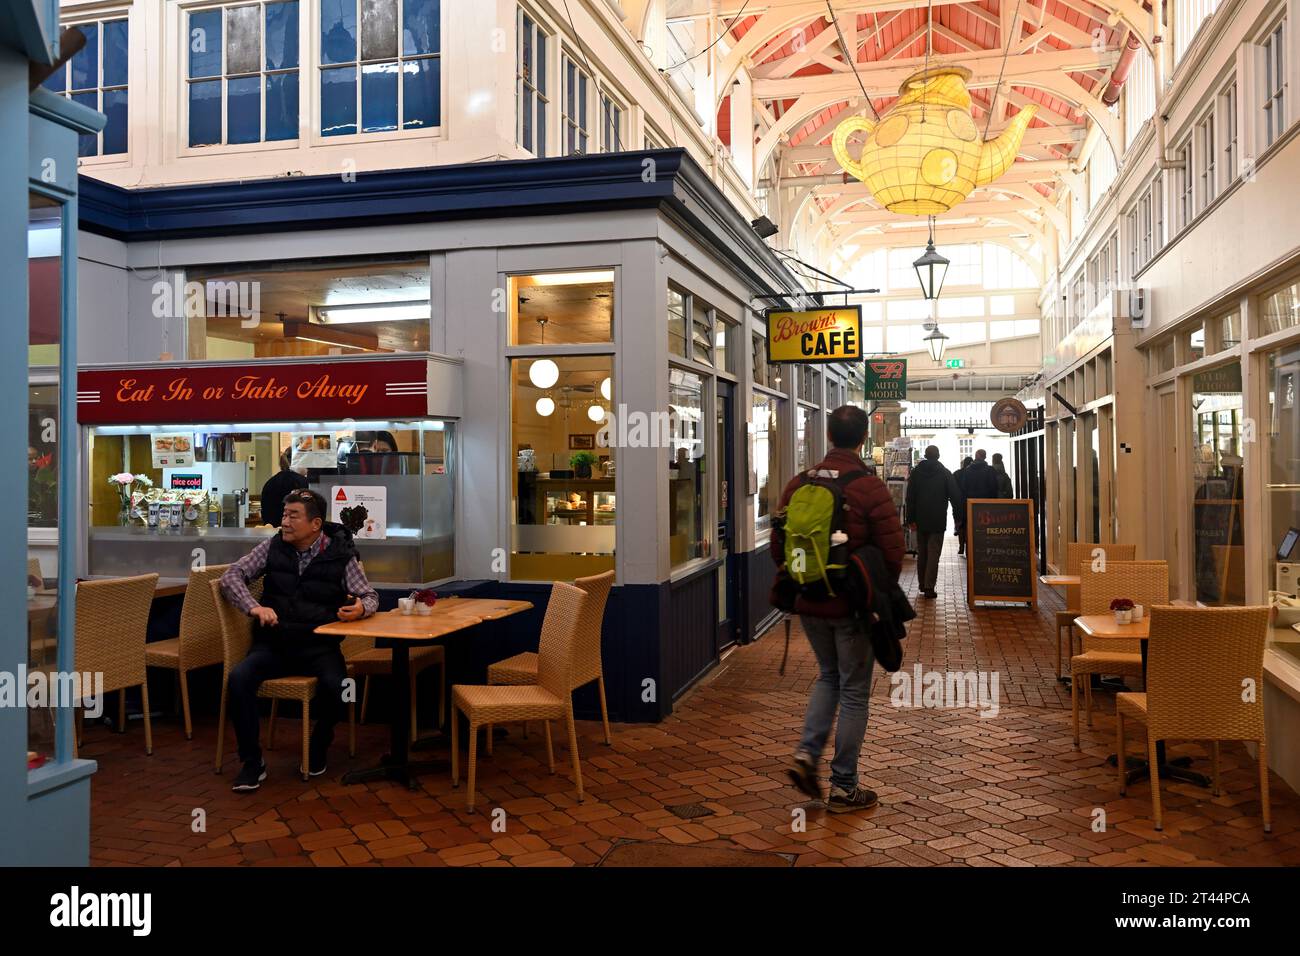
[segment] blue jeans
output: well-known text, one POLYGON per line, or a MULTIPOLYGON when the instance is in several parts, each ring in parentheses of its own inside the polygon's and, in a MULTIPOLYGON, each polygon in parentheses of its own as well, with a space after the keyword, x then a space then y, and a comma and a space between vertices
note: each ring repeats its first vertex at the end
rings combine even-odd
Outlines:
POLYGON ((857 786, 859 757, 867 725, 874 655, 869 638, 852 618, 836 619, 801 616, 801 623, 818 661, 820 674, 813 686, 805 719, 805 726, 799 749, 815 761, 819 761, 838 709, 839 713, 831 771, 831 784, 850 792, 857 786))

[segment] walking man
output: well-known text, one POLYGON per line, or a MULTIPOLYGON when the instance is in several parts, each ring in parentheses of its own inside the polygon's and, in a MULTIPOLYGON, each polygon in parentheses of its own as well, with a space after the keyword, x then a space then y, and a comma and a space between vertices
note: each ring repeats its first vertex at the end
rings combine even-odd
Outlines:
MULTIPOLYGON (((838 813, 872 808, 878 801, 876 793, 858 785, 858 762, 867 724, 874 656, 870 639, 854 619, 853 608, 843 593, 823 600, 812 600, 800 595, 795 607, 819 665, 819 675, 810 695, 802 738, 788 773, 797 788, 812 798, 822 799, 817 766, 833 724, 837 725, 827 810, 838 813)), ((844 405, 828 415, 828 439, 832 449, 813 470, 844 482, 844 475, 856 476, 843 484, 844 525, 849 555, 869 543, 882 550, 888 574, 896 581, 901 571, 905 549, 902 526, 887 486, 870 471, 858 453, 868 429, 868 414, 856 406, 844 405)), ((786 486, 779 506, 783 511, 805 478, 800 474, 786 486)), ((778 565, 785 563, 785 555, 773 535, 772 552, 778 565)))
POLYGON ((925 449, 924 458, 913 470, 908 482, 906 493, 906 514, 909 525, 916 531, 918 556, 917 561, 918 588, 923 597, 936 598, 935 587, 943 540, 947 525, 947 513, 950 504, 956 522, 960 524, 965 502, 953 476, 939 460, 940 452, 936 446, 930 445, 925 449))

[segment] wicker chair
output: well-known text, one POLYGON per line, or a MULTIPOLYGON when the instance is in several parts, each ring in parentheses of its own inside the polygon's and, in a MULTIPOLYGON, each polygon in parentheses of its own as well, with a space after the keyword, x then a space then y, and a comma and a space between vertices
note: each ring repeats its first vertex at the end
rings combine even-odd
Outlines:
MULTIPOLYGON (((615 574, 612 570, 598 575, 576 579, 574 583, 591 597, 584 612, 591 620, 580 625, 580 633, 585 637, 575 649, 573 681, 575 689, 593 681, 597 682, 606 745, 612 745, 603 677, 600 638, 606 601, 614 582, 615 574)), ((538 653, 525 652, 490 665, 487 672, 488 685, 521 685, 536 684, 538 680, 538 653)), ((490 755, 492 735, 489 727, 487 748, 490 755)))
MULTIPOLYGON (((1168 567, 1165 561, 1122 561, 1108 560, 1104 571, 1094 572, 1088 564, 1081 564, 1080 615, 1110 614, 1110 601, 1117 597, 1126 597, 1146 607, 1169 604, 1168 567)), ((1082 653, 1071 657, 1072 726, 1075 750, 1080 748, 1078 705, 1080 678, 1101 673, 1135 677, 1142 677, 1141 644, 1140 640, 1092 639, 1085 636, 1082 642, 1082 653)), ((1091 681, 1084 680, 1087 723, 1091 729, 1091 681)))
POLYGON ((1147 744, 1155 829, 1163 829, 1156 741, 1175 739, 1211 740, 1214 796, 1219 796, 1219 740, 1256 741, 1264 832, 1271 832, 1263 693, 1263 660, 1269 615, 1268 607, 1214 608, 1156 607, 1151 614, 1146 693, 1121 693, 1116 696, 1119 783, 1121 796, 1126 790, 1124 743, 1124 718, 1129 717, 1147 724, 1147 744), (1256 695, 1248 702, 1243 699, 1243 679, 1253 679, 1256 695))
MULTIPOLYGON (((1133 561, 1136 557, 1136 546, 1129 544, 1097 544, 1082 542, 1069 542, 1067 546, 1065 566, 1061 573, 1068 575, 1078 575, 1081 564, 1086 557, 1091 562, 1097 549, 1102 550, 1106 560, 1133 561)), ((1061 675, 1062 656, 1060 634, 1065 630, 1069 644, 1068 656, 1074 656, 1074 620, 1079 614, 1080 590, 1078 585, 1067 585, 1066 590, 1066 610, 1056 612, 1057 675, 1061 675)))
MULTIPOLYGON (((219 774, 222 769, 229 677, 235 666, 247 656, 252 640, 252 619, 225 601, 218 579, 209 583, 219 616, 223 647, 223 673, 215 767, 215 772, 219 774)), ((310 725, 310 703, 316 692, 317 682, 316 677, 292 676, 264 681, 259 688, 257 696, 272 699, 272 715, 268 730, 268 750, 273 749, 275 710, 278 700, 296 700, 302 704, 302 761, 300 769, 304 781, 308 781, 310 725)), ((352 718, 355 708, 351 706, 349 725, 350 754, 355 754, 355 722, 352 718)), ((260 596, 263 583, 259 580, 250 584, 250 591, 255 598, 260 596)))
POLYGON ((148 644, 146 648, 146 666, 166 668, 176 672, 180 691, 186 740, 193 738, 189 695, 188 672, 199 668, 218 665, 223 661, 221 627, 209 582, 218 579, 229 565, 216 565, 190 571, 181 613, 178 637, 148 644))
POLYGON ((154 573, 132 577, 80 582, 76 587, 75 668, 80 673, 103 673, 103 692, 119 691, 119 723, 125 722, 125 689, 138 686, 141 690, 146 753, 152 755, 152 734, 146 670, 146 641, 148 618, 159 574, 154 573))
POLYGON ((537 684, 486 686, 456 685, 452 687, 451 731, 453 787, 459 785, 458 711, 465 714, 469 724, 468 788, 467 807, 472 811, 474 806, 477 759, 477 734, 480 726, 540 719, 544 724, 548 765, 553 774, 555 770, 550 721, 561 717, 566 721, 578 798, 583 800, 583 787, 572 701, 576 649, 593 637, 581 631, 592 624, 585 607, 593 599, 582 589, 560 582, 555 582, 548 602, 539 644, 538 680, 537 684))
MULTIPOLYGON (((392 649, 375 649, 375 639, 361 636, 344 638, 341 649, 347 664, 349 676, 364 677, 360 716, 360 722, 365 722, 370 694, 371 678, 375 676, 392 676, 392 649)), ((438 727, 442 726, 445 720, 445 648, 440 645, 411 648, 409 656, 410 664, 410 735, 412 742, 417 738, 416 679, 422 671, 433 666, 439 667, 438 698, 438 727)))

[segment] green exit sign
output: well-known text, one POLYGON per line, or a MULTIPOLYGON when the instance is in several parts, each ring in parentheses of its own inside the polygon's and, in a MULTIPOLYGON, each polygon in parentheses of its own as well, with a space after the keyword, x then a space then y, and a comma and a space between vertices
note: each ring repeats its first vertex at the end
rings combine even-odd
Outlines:
POLYGON ((950 369, 960 369, 964 367, 964 359, 958 358, 950 358, 945 360, 945 366, 950 369))

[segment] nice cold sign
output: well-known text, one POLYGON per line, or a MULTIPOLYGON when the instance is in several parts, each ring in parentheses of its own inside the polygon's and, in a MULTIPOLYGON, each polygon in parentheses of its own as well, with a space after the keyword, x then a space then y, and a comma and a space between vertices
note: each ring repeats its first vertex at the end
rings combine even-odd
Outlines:
POLYGON ((767 310, 767 350, 769 363, 822 363, 858 360, 862 358, 861 335, 861 310, 859 305, 801 311, 767 310))

